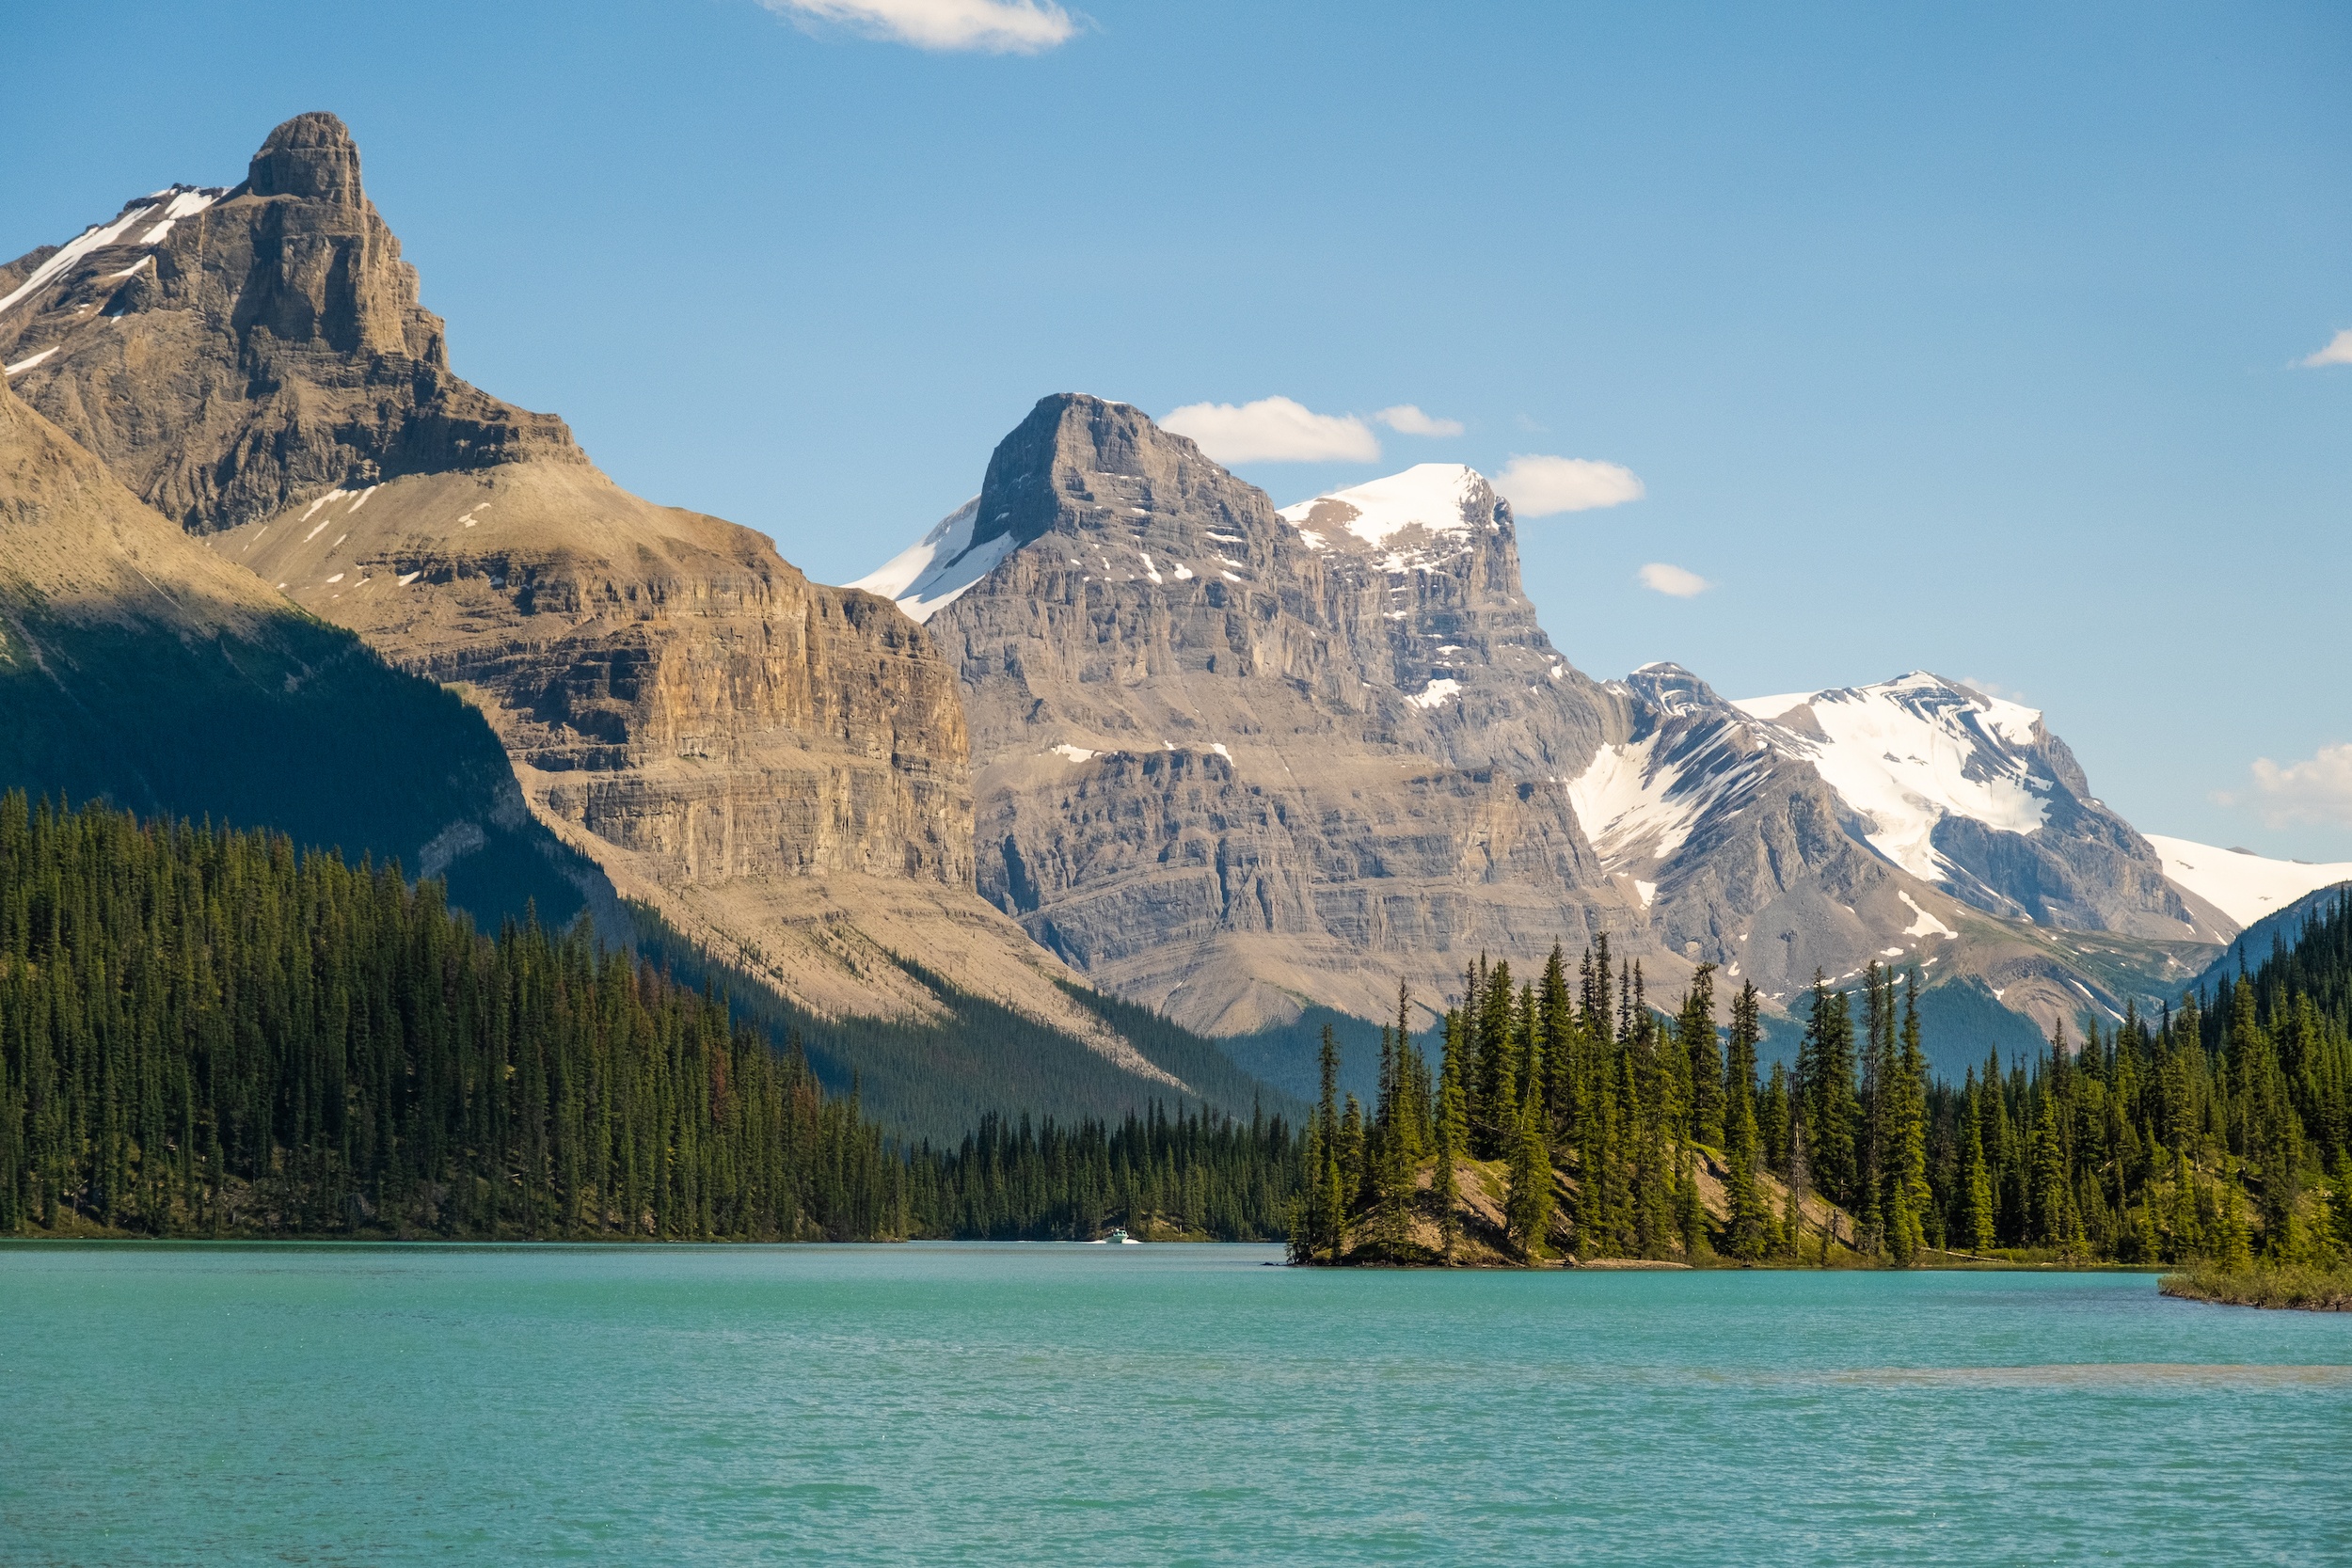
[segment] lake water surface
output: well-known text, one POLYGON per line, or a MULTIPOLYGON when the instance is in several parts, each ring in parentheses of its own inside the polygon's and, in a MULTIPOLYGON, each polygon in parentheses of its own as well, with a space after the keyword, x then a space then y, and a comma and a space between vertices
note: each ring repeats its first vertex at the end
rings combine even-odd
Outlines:
POLYGON ((1268 1268, 1272 1247, 957 1245, 734 1248, 119 1244, 0 1247, 0 1564, 594 1562, 1019 1563, 2352 1561, 2352 1315, 2259 1313, 2165 1301, 2148 1275, 1748 1273, 1340 1274, 1268 1268))

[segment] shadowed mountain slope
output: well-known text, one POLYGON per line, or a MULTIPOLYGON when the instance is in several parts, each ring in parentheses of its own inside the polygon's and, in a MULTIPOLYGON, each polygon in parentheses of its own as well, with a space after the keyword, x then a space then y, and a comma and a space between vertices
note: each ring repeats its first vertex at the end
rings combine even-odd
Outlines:
POLYGON ((535 903, 544 919, 562 922, 593 901, 614 912, 603 878, 531 820, 488 727, 454 695, 388 667, 354 637, 298 610, 247 574, 222 562, 130 493, 96 460, 10 394, 0 389, 0 785, 77 801, 101 797, 139 812, 275 828, 302 843, 399 861, 409 873, 448 877, 453 900, 489 926, 535 903))

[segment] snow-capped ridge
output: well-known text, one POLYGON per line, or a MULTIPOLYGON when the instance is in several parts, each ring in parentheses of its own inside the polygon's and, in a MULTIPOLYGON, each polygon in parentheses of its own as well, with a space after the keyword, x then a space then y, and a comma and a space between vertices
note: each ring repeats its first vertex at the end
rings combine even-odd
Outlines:
MULTIPOLYGON (((229 194, 229 187, 172 186, 127 203, 112 221, 90 226, 42 262, 17 287, 0 299, 0 313, 39 293, 95 250, 130 244, 150 247, 164 241, 177 220, 199 213, 229 194), (128 236, 145 219, 154 219, 135 241, 128 236)), ((141 263, 135 261, 114 277, 126 277, 141 263)))
POLYGON ((1325 538, 1341 530, 1371 546, 1386 546, 1392 536, 1417 524, 1434 534, 1467 535, 1500 527, 1486 480, 1476 470, 1461 464, 1425 463, 1362 484, 1321 495, 1279 510, 1278 515, 1295 529, 1325 538))
POLYGON ((2323 863, 2270 859, 2242 849, 2218 847, 2174 837, 2151 833, 2143 835, 2161 856, 2167 877, 2247 927, 2317 890, 2352 881, 2352 862, 2323 863))
POLYGON ((976 584, 1012 552, 1013 539, 1009 531, 976 543, 980 498, 976 496, 940 521, 917 542, 873 572, 844 585, 894 600, 909 617, 921 624, 976 584))
POLYGON ((1874 685, 1737 700, 1732 705, 1760 721, 1763 739, 1784 754, 1809 762, 1844 802, 1871 824, 1866 840, 1886 858, 1925 881, 1951 882, 1956 868, 1931 843, 1936 825, 1947 817, 1963 817, 1998 831, 2030 835, 2043 827, 2056 781, 2039 772, 2029 752, 2042 736, 2040 711, 1982 694, 1926 672, 1915 672, 1874 685))

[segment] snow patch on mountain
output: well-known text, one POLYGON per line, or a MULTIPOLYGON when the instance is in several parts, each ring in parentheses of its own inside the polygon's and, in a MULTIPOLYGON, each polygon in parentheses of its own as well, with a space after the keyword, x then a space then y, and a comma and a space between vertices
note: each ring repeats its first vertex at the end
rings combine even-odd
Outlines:
POLYGON ((1635 742, 1600 747, 1584 771, 1566 784, 1573 809, 1605 867, 1612 868, 1631 859, 1661 859, 1673 853, 1687 838, 1699 815, 1694 802, 1672 798, 1681 773, 1669 767, 1661 767, 1655 754, 1660 736, 1654 734, 1635 742))
POLYGON ((1479 504, 1486 483, 1477 471, 1464 465, 1429 463, 1354 487, 1322 495, 1279 510, 1277 515, 1305 534, 1311 522, 1318 531, 1310 542, 1317 546, 1332 529, 1342 529, 1370 546, 1385 546, 1392 536, 1417 524, 1432 533, 1467 536, 1482 527, 1490 530, 1497 526, 1479 504))
POLYGON ((2352 879, 2352 862, 2322 863, 2278 860, 2150 832, 2144 835, 2162 859, 2166 875, 2178 885, 2206 900, 2244 927, 2287 907, 2309 893, 2352 879))
POLYGON ((1907 891, 1899 890, 1898 895, 1901 901, 1912 910, 1916 918, 1913 924, 1904 929, 1902 935, 1922 938, 1937 934, 1946 938, 1956 938, 1958 933, 1918 904, 1907 891))
POLYGON ((1462 689, 1460 681, 1449 677, 1432 678, 1422 692, 1406 696, 1406 701, 1424 709, 1435 709, 1447 700, 1458 695, 1462 689))
POLYGON ((916 543, 875 571, 844 586, 892 599, 913 619, 921 624, 974 586, 1013 551, 1014 542, 1009 531, 975 543, 980 498, 975 497, 946 517, 916 543))
MULTIPOLYGON (((203 188, 174 186, 131 203, 110 223, 90 226, 36 268, 18 287, 0 299, 0 313, 42 290, 94 251, 125 243, 124 234, 142 219, 157 214, 160 219, 135 244, 152 246, 167 236, 174 220, 199 213, 227 194, 227 187, 203 188)), ((150 259, 142 258, 112 277, 126 277, 150 259)))
POLYGON ((1964 817, 2000 831, 2030 835, 2044 825, 2053 781, 2037 775, 2025 751, 2035 743, 2040 712, 1955 686, 1929 673, 1915 673, 1878 685, 1734 701, 1735 707, 1770 724, 1764 738, 1784 754, 1808 761, 1849 806, 1870 822, 1867 842, 1904 870, 1928 881, 1950 880, 1953 867, 1931 842, 1934 827, 1946 816, 1964 817))

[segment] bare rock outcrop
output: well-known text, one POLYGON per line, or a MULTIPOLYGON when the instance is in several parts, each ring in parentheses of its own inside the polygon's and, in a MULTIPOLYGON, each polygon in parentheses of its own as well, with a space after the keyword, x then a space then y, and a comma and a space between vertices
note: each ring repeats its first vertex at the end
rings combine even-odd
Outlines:
POLYGON ((231 188, 175 186, 137 199, 26 271, 0 312, 0 359, 34 362, 11 380, 15 388, 157 509, 197 532, 235 526, 333 487, 358 488, 396 475, 484 467, 519 459, 585 463, 561 419, 516 409, 471 387, 450 371, 443 322, 420 305, 418 276, 361 187, 358 152, 341 119, 311 112, 277 127, 251 161, 246 181, 231 188))
POLYGON ((1309 1001, 1380 1017, 1401 975, 1425 999, 1444 993, 1479 952, 1529 956, 1602 930, 1640 950, 1646 923, 1631 890, 1608 879, 1578 825, 1563 782, 1582 769, 1603 735, 1594 687, 1550 648, 1519 588, 1510 509, 1465 469, 1426 477, 1450 490, 1442 505, 1385 531, 1351 531, 1336 515, 1288 521, 1250 487, 1131 407, 1085 396, 1043 400, 993 456, 970 535, 1001 562, 927 623, 961 673, 974 745, 978 886, 1044 944, 1106 985, 1197 1027, 1230 1033, 1288 1019, 1309 1001))

